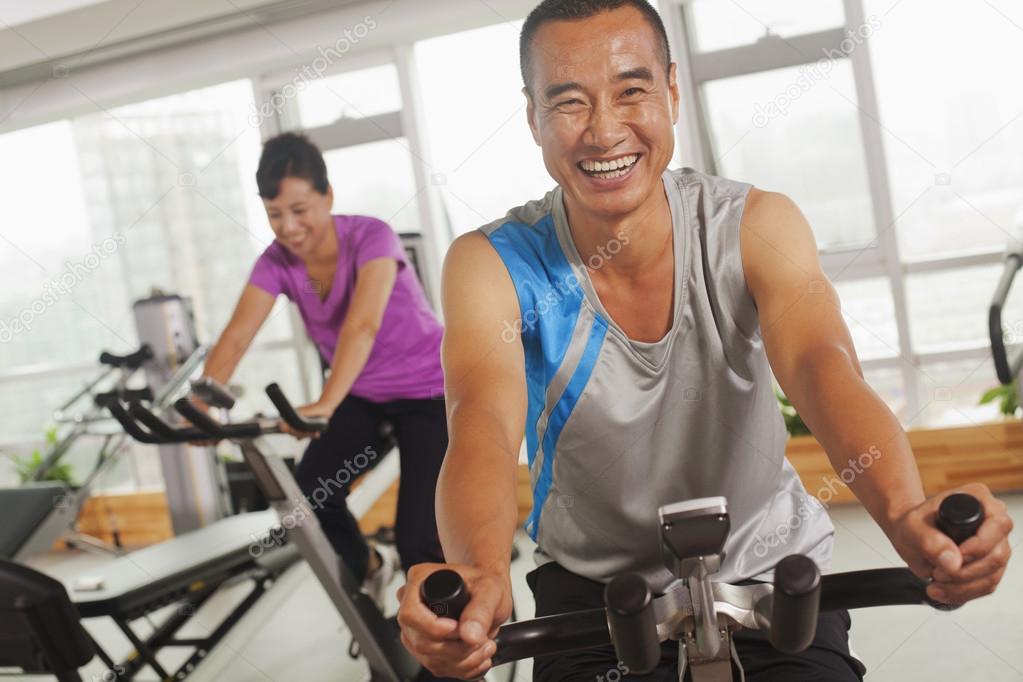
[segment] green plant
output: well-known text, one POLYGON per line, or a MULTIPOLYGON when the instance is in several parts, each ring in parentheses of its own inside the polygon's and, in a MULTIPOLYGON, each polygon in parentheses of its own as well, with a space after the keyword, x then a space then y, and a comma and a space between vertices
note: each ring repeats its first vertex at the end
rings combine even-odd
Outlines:
POLYGON ((1000 385, 986 391, 981 397, 978 404, 986 404, 999 399, 999 409, 1000 413, 1006 416, 1013 416, 1018 412, 1020 407, 1019 400, 1019 380, 1018 378, 1008 385, 1000 385))
MULTIPOLYGON (((15 465, 16 472, 23 484, 32 480, 36 472, 43 465, 43 455, 39 449, 35 449, 29 457, 23 458, 16 455, 9 455, 15 465)), ((70 486, 74 486, 73 471, 71 465, 65 462, 57 464, 49 469, 42 480, 61 481, 70 486)), ((57 433, 56 428, 51 428, 45 432, 45 441, 47 448, 53 447, 57 441, 57 433)))
POLYGON ((775 386, 775 391, 787 430, 790 436, 810 435, 811 431, 806 425, 788 398, 775 386))

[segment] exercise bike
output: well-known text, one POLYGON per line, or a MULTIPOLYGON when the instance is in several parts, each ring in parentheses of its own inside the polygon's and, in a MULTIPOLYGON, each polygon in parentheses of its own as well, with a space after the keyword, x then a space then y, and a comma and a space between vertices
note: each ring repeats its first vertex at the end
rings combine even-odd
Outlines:
MULTIPOLYGON (((264 496, 277 513, 283 530, 276 539, 293 542, 303 559, 308 563, 350 631, 358 653, 368 664, 371 682, 414 682, 424 671, 400 641, 400 631, 394 618, 385 616, 371 598, 361 591, 361 585, 335 552, 292 474, 281 458, 266 455, 258 439, 263 436, 283 433, 282 422, 299 432, 314 433, 325 430, 328 420, 303 418, 275 383, 265 389, 280 416, 258 416, 243 422, 222 422, 203 411, 185 397, 174 403, 175 409, 193 425, 185 427, 170 424, 142 402, 111 406, 111 411, 129 434, 143 442, 170 443, 216 440, 230 440, 238 445, 264 496)), ((193 383, 193 395, 212 407, 227 409, 233 408, 234 398, 222 387, 206 379, 203 383, 193 383)), ((514 679, 515 665, 511 664, 490 674, 487 679, 495 682, 514 679)))
MULTIPOLYGON (((921 603, 942 610, 956 608, 930 600, 926 593, 928 582, 915 576, 908 568, 867 570, 822 576, 815 562, 804 555, 788 555, 774 568, 774 582, 737 585, 712 580, 721 564, 730 524, 725 497, 693 499, 659 508, 660 531, 666 564, 676 578, 660 595, 654 596, 645 579, 635 573, 617 576, 605 586, 605 607, 543 617, 502 626, 495 638, 497 649, 492 659, 494 665, 527 658, 564 654, 571 651, 612 644, 619 660, 632 675, 653 672, 661 658, 661 641, 679 641, 679 680, 683 682, 740 682, 745 678, 732 641, 732 633, 743 628, 765 631, 772 646, 783 653, 796 654, 810 646, 816 632, 819 611, 921 603)), ((420 598, 435 614, 457 619, 471 598, 459 573, 444 568, 428 576, 421 586, 420 598)), ((980 502, 967 494, 952 494, 943 501, 938 512, 938 527, 959 544, 975 533, 984 519, 980 502)))

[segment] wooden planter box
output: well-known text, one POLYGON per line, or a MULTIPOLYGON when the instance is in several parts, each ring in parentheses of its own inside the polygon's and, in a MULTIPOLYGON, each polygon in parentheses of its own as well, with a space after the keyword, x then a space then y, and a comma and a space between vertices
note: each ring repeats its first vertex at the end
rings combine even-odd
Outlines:
MULTIPOLYGON (((985 483, 995 492, 1023 490, 1023 422, 1014 420, 965 427, 911 430, 907 433, 928 496, 971 482, 985 483)), ((797 436, 789 439, 785 454, 797 471, 807 491, 816 496, 823 490, 830 490, 833 496, 828 504, 858 501, 834 471, 823 449, 813 436, 797 436)))

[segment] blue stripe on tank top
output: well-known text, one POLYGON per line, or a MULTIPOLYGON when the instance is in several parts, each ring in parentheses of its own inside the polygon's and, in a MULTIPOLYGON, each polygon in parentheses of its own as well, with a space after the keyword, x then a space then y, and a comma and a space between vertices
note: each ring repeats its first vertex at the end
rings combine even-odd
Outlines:
MULTIPOLYGON (((506 222, 487 236, 504 263, 514 284, 519 302, 528 396, 526 434, 528 462, 531 468, 540 450, 536 427, 545 406, 547 390, 567 352, 583 301, 583 293, 578 281, 559 244, 552 217, 549 213, 532 225, 512 221, 506 222)), ((534 488, 534 507, 541 502, 538 488, 534 488)))
POLYGON ((551 413, 544 437, 543 448, 546 455, 534 492, 534 505, 526 524, 526 529, 533 540, 537 540, 539 523, 542 510, 547 501, 552 483, 554 455, 558 440, 582 393, 588 383, 600 354, 608 327, 607 322, 597 315, 592 326, 587 343, 577 366, 562 395, 551 413))

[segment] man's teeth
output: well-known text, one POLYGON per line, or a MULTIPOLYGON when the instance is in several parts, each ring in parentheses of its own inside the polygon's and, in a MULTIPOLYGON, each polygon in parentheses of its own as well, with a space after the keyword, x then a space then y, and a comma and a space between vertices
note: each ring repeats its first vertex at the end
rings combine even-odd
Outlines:
POLYGON ((603 179, 611 179, 624 175, 638 159, 639 155, 630 155, 609 161, 596 161, 588 160, 580 162, 580 167, 588 173, 603 179))

